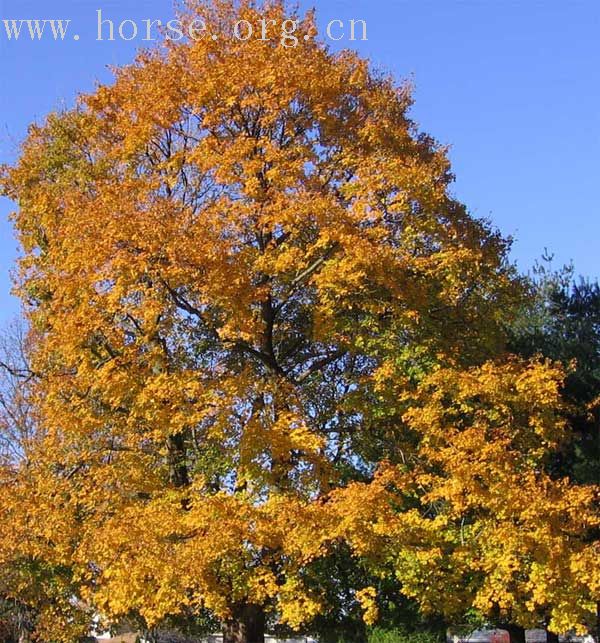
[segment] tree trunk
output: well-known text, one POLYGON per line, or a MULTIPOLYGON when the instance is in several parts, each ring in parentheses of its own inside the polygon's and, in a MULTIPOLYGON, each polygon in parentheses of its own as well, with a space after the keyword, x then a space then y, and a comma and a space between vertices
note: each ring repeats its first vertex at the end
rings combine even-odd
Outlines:
POLYGON ((247 604, 237 607, 234 611, 233 618, 225 622, 223 626, 223 643, 264 643, 265 639, 265 615, 263 610, 260 606, 247 604))
POLYGON ((437 636, 438 643, 448 643, 449 638, 448 629, 448 625, 443 617, 438 616, 431 619, 431 629, 437 636))
POLYGON ((501 629, 508 631, 510 643, 526 643, 525 629, 519 625, 511 624, 501 626, 501 629))
POLYGON ((547 643, 559 643, 559 635, 547 629, 546 630, 547 643))

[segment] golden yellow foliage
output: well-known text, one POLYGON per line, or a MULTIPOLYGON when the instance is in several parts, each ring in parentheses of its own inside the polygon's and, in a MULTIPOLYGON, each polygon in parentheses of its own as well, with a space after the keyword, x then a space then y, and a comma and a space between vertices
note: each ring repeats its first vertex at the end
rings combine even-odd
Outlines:
MULTIPOLYGON (((304 570, 341 541, 382 575, 392 567, 406 593, 427 609, 459 613, 469 607, 507 612, 524 622, 543 610, 559 630, 584 623, 599 578, 592 547, 583 536, 597 524, 592 488, 577 488, 544 474, 545 458, 567 431, 560 414, 560 370, 552 364, 490 361, 502 348, 502 327, 521 288, 506 260, 507 242, 449 195, 452 177, 445 150, 417 130, 408 115, 410 91, 373 72, 354 52, 333 53, 312 36, 315 20, 310 13, 300 22, 300 47, 287 48, 260 40, 171 42, 117 71, 115 82, 81 98, 79 107, 31 128, 18 163, 3 173, 3 192, 19 203, 14 219, 23 250, 17 287, 32 327, 33 393, 41 427, 39 442, 14 485, 25 490, 1 500, 14 528, 4 539, 3 559, 33 558, 68 567, 80 598, 111 620, 136 613, 150 626, 169 616, 205 608, 224 619, 234 618, 236 605, 257 605, 297 629, 324 610, 324 597, 305 581, 304 570)), ((212 23, 288 17, 283 3, 189 3, 184 20, 208 14, 212 23)), ((369 624, 377 619, 376 591, 371 586, 354 588, 369 624)))

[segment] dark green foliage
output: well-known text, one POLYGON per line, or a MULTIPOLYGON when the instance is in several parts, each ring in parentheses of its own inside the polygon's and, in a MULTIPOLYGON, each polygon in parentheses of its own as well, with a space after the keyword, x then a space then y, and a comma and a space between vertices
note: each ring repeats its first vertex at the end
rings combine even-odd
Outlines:
POLYGON ((572 266, 554 272, 550 265, 551 257, 545 256, 542 262, 536 266, 530 279, 531 298, 510 330, 511 340, 509 349, 526 357, 540 354, 548 358, 561 361, 569 370, 565 385, 565 397, 570 404, 569 415, 576 436, 572 443, 566 446, 553 464, 557 473, 567 474, 579 482, 600 482, 600 287, 598 283, 582 279, 574 280, 572 266))
MULTIPOLYGON (((400 640, 410 643, 438 643, 445 640, 445 624, 440 620, 430 617, 425 617, 420 613, 416 604, 401 593, 399 584, 391 573, 383 579, 371 573, 357 558, 353 557, 347 547, 339 545, 329 558, 315 561, 307 570, 307 581, 326 597, 327 604, 332 606, 328 611, 318 616, 305 631, 323 643, 364 643, 372 640, 377 643, 387 643, 388 639, 377 638, 385 635, 390 637, 402 635, 402 639, 389 638, 390 642, 400 640), (380 619, 376 629, 370 630, 363 621, 363 611, 355 597, 353 588, 362 585, 376 586, 380 619)), ((278 629, 277 634, 283 637, 293 634, 278 629)))

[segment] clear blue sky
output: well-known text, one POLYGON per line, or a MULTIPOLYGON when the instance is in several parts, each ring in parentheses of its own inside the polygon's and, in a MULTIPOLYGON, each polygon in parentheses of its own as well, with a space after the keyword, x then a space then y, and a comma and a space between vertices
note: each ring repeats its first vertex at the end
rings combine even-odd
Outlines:
MULTIPOLYGON (((394 73, 399 78, 411 77, 416 87, 413 115, 422 128, 449 146, 457 179, 454 190, 476 215, 489 217, 505 234, 516 236, 513 255, 520 268, 526 271, 547 247, 555 254, 555 265, 573 260, 577 273, 600 277, 596 248, 600 234, 600 207, 598 199, 600 159, 600 0, 317 0, 300 4, 305 7, 316 6, 321 25, 333 19, 366 19, 368 26, 368 42, 351 43, 378 66, 394 73)), ((0 18, 71 18, 70 34, 81 35, 77 41, 70 37, 63 42, 21 40, 10 42, 0 31, 0 163, 12 160, 29 123, 55 108, 71 104, 77 92, 91 90, 95 82, 111 79, 107 66, 129 62, 140 42, 96 42, 96 8, 117 23, 122 19, 170 18, 172 0, 0 0, 0 18)), ((9 296, 9 273, 17 248, 7 218, 12 204, 0 200, 0 323, 15 314, 17 306, 9 296)))

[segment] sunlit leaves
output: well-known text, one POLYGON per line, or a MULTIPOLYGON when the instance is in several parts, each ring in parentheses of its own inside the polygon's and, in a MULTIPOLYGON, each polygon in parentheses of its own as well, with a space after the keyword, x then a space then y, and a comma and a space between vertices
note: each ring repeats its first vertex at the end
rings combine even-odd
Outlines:
MULTIPOLYGON (((560 627, 580 623, 584 611, 559 596, 557 569, 580 570, 591 556, 585 546, 572 548, 561 532, 585 533, 592 491, 545 478, 544 461, 566 433, 559 393, 562 370, 553 364, 502 359, 503 327, 523 291, 506 259, 508 242, 453 199, 448 188, 452 178, 445 150, 415 128, 408 115, 410 91, 377 74, 351 51, 333 55, 318 39, 301 40, 299 48, 286 48, 263 41, 183 42, 140 54, 135 64, 117 70, 115 82, 81 98, 78 109, 53 115, 30 132, 17 165, 3 172, 3 191, 18 202, 15 224, 23 249, 17 286, 32 327, 35 407, 45 434, 23 479, 28 497, 45 501, 6 505, 39 558, 69 565, 81 599, 109 620, 134 615, 150 625, 170 616, 208 609, 220 618, 232 618, 236 604, 258 605, 294 629, 328 609, 321 591, 305 581, 308 567, 343 543, 374 575, 395 577, 424 610, 510 609, 521 619, 530 610, 549 611, 560 627), (532 560, 542 541, 549 549, 543 560, 532 560), (577 496, 586 510, 578 517, 572 511, 577 496), (569 501, 549 510, 561 490, 569 501)), ((183 19, 208 14, 214 23, 261 17, 281 23, 287 12, 284 4, 221 1, 189 4, 183 19)), ((377 619, 377 591, 372 585, 352 588, 369 624, 377 619)), ((303 19, 299 36, 314 31, 314 16, 303 19)), ((21 551, 13 536, 8 559, 21 551)))

